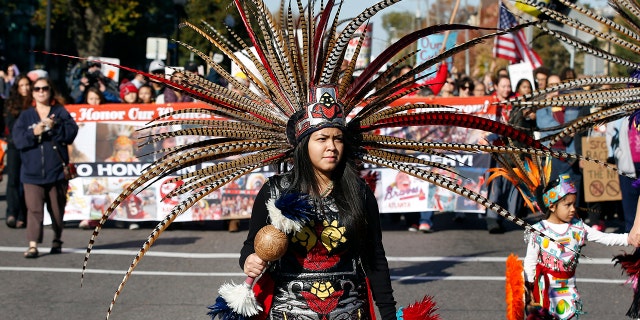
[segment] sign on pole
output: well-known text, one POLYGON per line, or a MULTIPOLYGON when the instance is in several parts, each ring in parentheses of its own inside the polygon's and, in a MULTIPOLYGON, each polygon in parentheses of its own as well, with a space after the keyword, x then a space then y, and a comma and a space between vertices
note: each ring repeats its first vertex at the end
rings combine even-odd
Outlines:
POLYGON ((148 37, 146 47, 146 58, 153 60, 166 60, 167 58, 168 39, 166 38, 148 37))
MULTIPOLYGON (((618 173, 612 170, 605 169, 600 165, 589 162, 585 162, 583 168, 583 178, 585 202, 608 201, 622 200, 619 179, 618 173)), ((582 142, 583 156, 599 160, 605 161, 608 153, 606 139, 603 137, 583 137, 582 142)))

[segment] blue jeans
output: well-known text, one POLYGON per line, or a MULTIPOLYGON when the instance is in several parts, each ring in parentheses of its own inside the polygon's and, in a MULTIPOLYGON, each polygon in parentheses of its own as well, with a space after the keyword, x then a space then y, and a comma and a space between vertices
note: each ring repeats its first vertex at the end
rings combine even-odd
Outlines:
POLYGON ((432 211, 423 211, 425 212, 420 212, 420 216, 419 223, 421 224, 425 223, 430 225, 431 226, 433 225, 432 218, 434 214, 434 212, 432 211))
POLYGON ((624 176, 620 176, 620 187, 622 195, 622 202, 623 212, 625 224, 625 232, 629 232, 633 226, 637 208, 638 201, 640 194, 640 190, 632 186, 634 180, 630 178, 624 176))

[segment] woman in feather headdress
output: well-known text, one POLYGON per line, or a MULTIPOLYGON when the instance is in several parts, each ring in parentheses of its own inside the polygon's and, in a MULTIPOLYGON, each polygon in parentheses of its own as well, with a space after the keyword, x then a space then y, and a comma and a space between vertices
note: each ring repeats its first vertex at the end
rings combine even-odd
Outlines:
POLYGON ((273 177, 263 186, 256 199, 251 218, 251 227, 240 258, 240 264, 247 275, 255 278, 267 268, 267 261, 262 260, 254 251, 254 240, 257 232, 265 225, 281 218, 279 211, 308 210, 301 229, 290 231, 288 249, 284 256, 270 267, 269 274, 274 280, 275 286, 271 309, 266 311, 271 319, 292 319, 304 315, 314 314, 319 319, 349 318, 372 319, 370 312, 367 278, 383 319, 395 319, 395 303, 382 241, 377 203, 372 192, 360 177, 355 167, 352 138, 346 130, 342 108, 336 101, 334 88, 317 88, 316 101, 295 115, 290 122, 296 147, 293 152, 293 168, 290 173, 273 177))
POLYGON ((283 258, 296 264, 273 263, 276 284, 283 288, 290 279, 285 276, 296 265, 315 279, 290 292, 275 291, 273 308, 267 310, 272 316, 304 298, 305 306, 295 304, 293 315, 310 308, 319 315, 335 312, 348 314, 359 313, 364 317, 371 304, 366 298, 365 275, 370 281, 381 313, 388 319, 395 308, 379 233, 375 199, 355 173, 354 162, 394 169, 452 191, 494 211, 520 226, 530 229, 529 225, 473 190, 460 186, 451 166, 417 157, 422 153, 447 158, 446 152, 537 152, 545 148, 528 135, 507 124, 464 113, 450 107, 418 103, 389 108, 394 101, 434 84, 419 84, 427 75, 417 76, 430 67, 439 65, 447 58, 480 42, 511 30, 497 31, 489 28, 485 34, 440 53, 392 81, 387 81, 390 72, 417 54, 412 52, 392 62, 399 52, 425 36, 450 30, 479 29, 483 28, 455 24, 431 26, 408 34, 392 44, 354 76, 358 54, 366 35, 356 33, 372 16, 401 0, 381 0, 345 23, 339 16, 343 2, 328 1, 297 3, 297 11, 281 2, 278 19, 272 15, 262 1, 234 0, 234 4, 247 31, 250 44, 235 36, 231 41, 205 23, 203 30, 185 21, 182 25, 200 34, 235 63, 246 77, 252 89, 240 82, 208 55, 184 43, 180 43, 204 60, 232 86, 233 90, 187 72, 179 83, 152 74, 137 72, 209 104, 163 114, 147 128, 168 127, 173 131, 151 134, 148 138, 149 144, 176 136, 201 136, 207 138, 157 151, 162 156, 116 198, 92 235, 85 258, 85 267, 98 232, 111 213, 128 197, 159 179, 171 174, 170 182, 181 181, 180 185, 165 197, 182 199, 156 227, 134 259, 113 298, 109 313, 129 277, 149 248, 175 219, 204 197, 239 178, 265 166, 275 166, 290 173, 271 179, 258 196, 250 234, 242 255, 241 266, 253 277, 266 268, 265 263, 252 256, 251 240, 261 224, 276 224, 270 211, 281 211, 286 217, 275 221, 297 220, 299 228, 277 228, 288 235, 292 247, 283 258), (380 134, 381 129, 427 125, 432 126, 449 126, 485 130, 524 144, 527 148, 514 149, 498 146, 430 141, 420 142, 396 136, 380 134), (321 271, 350 270, 340 283, 320 281, 327 278, 321 271), (347 45, 358 39, 353 57, 344 63, 347 45), (184 120, 182 113, 199 113, 198 120, 184 120), (362 250, 364 241, 373 241, 376 250, 362 250), (308 204, 312 209, 304 219, 298 215, 308 204), (195 170, 180 170, 203 163, 211 164, 195 170), (321 153, 312 146, 325 146, 321 153), (356 303, 346 304, 347 297, 356 303))

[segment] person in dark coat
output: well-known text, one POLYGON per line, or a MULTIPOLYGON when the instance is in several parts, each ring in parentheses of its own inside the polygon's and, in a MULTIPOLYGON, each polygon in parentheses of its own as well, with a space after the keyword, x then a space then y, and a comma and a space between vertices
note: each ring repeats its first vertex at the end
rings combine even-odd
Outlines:
POLYGON ((68 183, 64 175, 64 163, 68 163, 69 159, 67 145, 72 143, 78 132, 78 126, 67 110, 54 99, 55 94, 52 82, 47 78, 39 78, 34 82, 32 87, 33 107, 23 111, 17 119, 13 129, 13 141, 20 152, 22 163, 20 177, 24 187, 25 200, 27 207, 27 239, 29 243, 29 248, 25 253, 26 258, 38 258, 37 244, 43 242, 43 228, 44 208, 45 204, 51 217, 54 236, 50 253, 57 254, 62 252, 62 241, 63 221, 68 183))

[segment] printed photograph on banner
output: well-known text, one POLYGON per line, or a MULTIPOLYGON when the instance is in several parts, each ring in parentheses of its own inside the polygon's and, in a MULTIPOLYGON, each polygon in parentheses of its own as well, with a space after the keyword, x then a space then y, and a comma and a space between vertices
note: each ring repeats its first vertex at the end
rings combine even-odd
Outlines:
MULTIPOLYGON (((158 187, 156 188, 157 196, 157 207, 158 205, 157 215, 159 219, 164 219, 180 201, 187 197, 187 195, 168 197, 167 196, 171 192, 177 188, 183 185, 183 181, 172 181, 175 176, 171 176, 162 179, 155 183, 158 187)), ((189 209, 187 211, 177 217, 175 221, 192 221, 191 213, 189 209)))
POLYGON ((266 176, 261 172, 259 173, 254 173, 241 177, 230 183, 223 189, 222 189, 220 202, 222 211, 221 215, 221 219, 227 219, 246 218, 250 217, 255 197, 264 183, 266 182, 266 176))
POLYGON ((96 129, 96 157, 98 161, 111 162, 138 162, 140 161, 135 154, 137 149, 137 139, 133 136, 135 132, 141 126, 132 125, 121 123, 99 123, 96 129))
POLYGON ((219 220, 220 220, 221 216, 221 211, 220 204, 219 200, 215 201, 217 200, 203 198, 197 202, 190 208, 191 218, 192 221, 219 220), (217 219, 216 219, 214 211, 218 211, 217 219))
POLYGON ((169 127, 155 127, 137 131, 133 134, 133 138, 137 141, 137 147, 135 151, 136 157, 142 162, 152 162, 160 158, 165 154, 156 152, 157 151, 168 148, 174 147, 178 145, 182 145, 190 142, 193 138, 185 137, 168 137, 155 142, 151 137, 155 134, 161 134, 182 129, 182 126, 178 125, 174 125, 169 127))
MULTIPOLYGON (((85 195, 84 182, 89 179, 77 178, 69 181, 67 194, 68 200, 65 208, 64 221, 84 220, 89 218, 91 207, 91 201, 89 197, 85 195)), ((45 213, 45 218, 49 217, 45 213)), ((49 223, 44 224, 51 224, 49 219, 49 223)))
POLYGON ((83 183, 83 189, 85 197, 88 198, 90 206, 89 213, 89 219, 100 219, 111 201, 107 189, 107 178, 90 178, 88 179, 82 179, 83 183))
MULTIPOLYGON (((137 193, 132 194, 124 200, 114 213, 113 219, 130 221, 153 220, 160 220, 165 217, 157 217, 157 206, 155 193, 156 185, 151 185, 144 190, 137 193)), ((119 194, 135 180, 134 178, 108 178, 108 191, 110 196, 115 199, 119 194)))
POLYGON ((86 123, 78 123, 79 128, 78 133, 72 145, 68 145, 70 160, 71 163, 81 163, 96 162, 96 129, 97 123, 93 122, 88 122, 86 123))
MULTIPOLYGON (((461 186, 480 194, 486 198, 488 193, 485 184, 485 174, 486 168, 466 167, 457 168, 460 175, 462 177, 461 186)), ((465 197, 456 195, 455 212, 484 212, 485 208, 473 201, 465 197)))
POLYGON ((223 191, 217 190, 211 193, 198 201, 187 211, 184 215, 183 221, 195 221, 218 220, 223 220, 222 205, 221 200, 223 191))
MULTIPOLYGON (((457 194, 454 193, 444 188, 439 187, 433 184, 430 184, 430 192, 433 196, 429 198, 432 200, 431 206, 435 207, 435 211, 446 212, 451 212, 455 211, 457 194)), ((462 179, 456 172, 434 169, 433 172, 437 172, 453 180, 456 185, 461 185, 462 179)))
POLYGON ((429 192, 429 184, 426 182, 411 176, 403 172, 398 172, 391 169, 380 169, 381 185, 380 192, 376 191, 381 198, 377 198, 380 209, 380 212, 389 213, 419 211, 423 211, 431 209, 428 204, 429 192))

